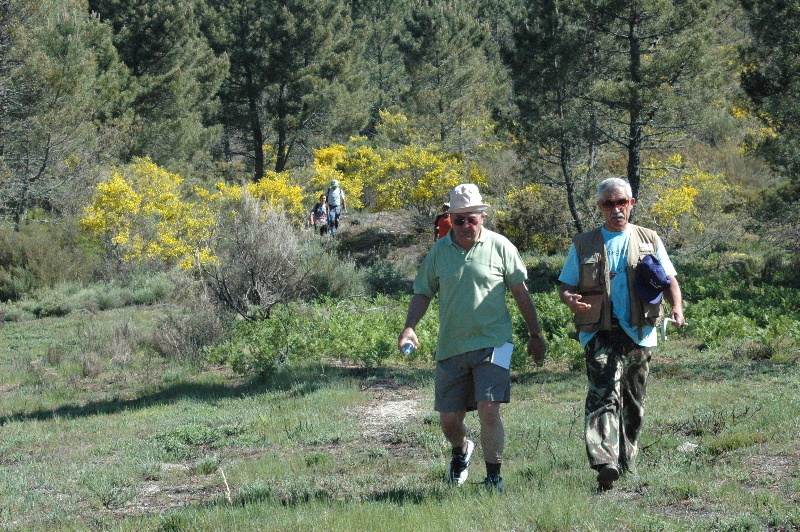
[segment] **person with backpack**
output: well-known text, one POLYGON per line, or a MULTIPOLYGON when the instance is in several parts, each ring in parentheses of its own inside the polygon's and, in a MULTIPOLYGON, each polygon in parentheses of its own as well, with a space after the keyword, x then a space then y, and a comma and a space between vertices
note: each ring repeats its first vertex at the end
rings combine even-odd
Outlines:
POLYGON ((651 350, 657 343, 657 325, 665 316, 664 300, 670 304, 673 324, 680 327, 685 323, 680 289, 675 270, 660 238, 654 231, 629 223, 630 216, 636 203, 629 182, 621 178, 610 178, 599 183, 597 204, 605 219, 604 225, 575 237, 560 275, 559 298, 571 309, 585 354, 588 380, 588 391, 585 403, 585 443, 590 467, 597 471, 598 490, 610 490, 623 472, 633 471, 639 447, 651 350))
POLYGON ((347 210, 346 203, 345 192, 340 188, 338 180, 333 179, 326 193, 328 205, 328 231, 332 237, 338 232, 340 216, 342 212, 347 210))
POLYGON ((327 198, 325 194, 322 194, 319 199, 319 202, 315 204, 310 213, 310 224, 316 232, 318 226, 320 235, 323 236, 328 233, 328 222, 327 220, 329 212, 329 207, 327 203, 327 198))

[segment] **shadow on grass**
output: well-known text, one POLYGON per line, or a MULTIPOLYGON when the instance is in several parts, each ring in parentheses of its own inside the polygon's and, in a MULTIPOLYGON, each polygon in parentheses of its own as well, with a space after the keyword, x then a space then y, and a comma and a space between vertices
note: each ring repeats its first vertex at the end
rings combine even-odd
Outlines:
POLYGON ((90 402, 83 405, 65 405, 55 408, 22 413, 12 413, 0 417, 0 426, 10 422, 42 421, 60 417, 74 418, 110 414, 177 402, 189 398, 212 402, 228 398, 253 396, 265 393, 283 392, 289 397, 299 397, 313 393, 319 390, 349 382, 354 386, 362 387, 372 381, 391 381, 399 386, 420 387, 431 379, 431 369, 344 367, 314 364, 285 367, 270 375, 256 377, 242 384, 180 382, 168 385, 153 393, 130 399, 115 398, 90 402))
MULTIPOLYGON (((800 367, 797 362, 785 362, 775 363, 767 361, 699 361, 695 362, 652 362, 650 366, 650 376, 654 378, 666 379, 717 380, 733 380, 746 379, 756 375, 767 376, 784 376, 787 372, 800 367)), ((531 371, 522 372, 512 375, 512 383, 517 385, 552 384, 569 382, 574 380, 582 383, 585 379, 585 370, 569 371, 555 371, 544 368, 538 368, 531 371)))
POLYGON ((702 362, 686 363, 653 363, 650 367, 652 377, 659 378, 718 380, 733 380, 746 379, 754 375, 771 376, 784 376, 788 370, 799 367, 797 363, 777 363, 753 361, 716 361, 702 362))
POLYGON ((442 500, 446 494, 446 490, 440 486, 418 487, 414 488, 404 487, 393 488, 364 495, 363 499, 372 502, 387 502, 395 504, 421 504, 427 501, 436 500, 442 500))

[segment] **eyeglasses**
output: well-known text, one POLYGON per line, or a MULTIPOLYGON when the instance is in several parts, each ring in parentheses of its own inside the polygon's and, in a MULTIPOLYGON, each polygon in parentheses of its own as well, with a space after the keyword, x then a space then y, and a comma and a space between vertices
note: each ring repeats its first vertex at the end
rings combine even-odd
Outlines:
POLYGON ((482 218, 479 216, 471 216, 466 218, 460 217, 454 217, 452 222, 454 225, 461 226, 466 223, 469 225, 477 225, 482 218))
POLYGON ((616 207, 621 209, 626 206, 630 203, 630 199, 620 199, 615 201, 607 200, 601 202, 600 205, 601 209, 606 210, 611 210, 616 207))

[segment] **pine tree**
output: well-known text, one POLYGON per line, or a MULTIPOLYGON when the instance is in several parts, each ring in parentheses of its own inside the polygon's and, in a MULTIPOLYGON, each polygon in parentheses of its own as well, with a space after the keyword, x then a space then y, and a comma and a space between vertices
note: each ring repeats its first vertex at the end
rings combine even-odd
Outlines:
POLYGON ((219 105, 217 93, 227 71, 227 61, 223 55, 215 55, 199 29, 199 20, 195 3, 178 0, 90 0, 91 8, 113 27, 115 44, 122 60, 133 74, 135 82, 129 89, 135 96, 132 106, 137 118, 135 139, 126 157, 149 157, 159 165, 178 171, 208 164, 211 147, 218 141, 221 132, 219 127, 214 125, 219 105))
POLYGON ((396 110, 401 102, 401 95, 406 84, 402 60, 397 44, 397 39, 402 27, 402 22, 411 9, 409 0, 369 0, 357 1, 353 0, 354 37, 364 42, 362 67, 365 72, 365 79, 370 100, 370 121, 364 132, 370 136, 375 136, 380 112, 386 110, 396 110))
POLYGON ((744 49, 745 68, 741 74, 742 86, 749 97, 752 109, 762 122, 764 127, 750 140, 757 154, 764 158, 779 175, 787 180, 777 191, 764 191, 757 219, 768 239, 782 247, 797 252, 800 248, 800 32, 798 24, 800 20, 800 0, 775 1, 741 0, 748 17, 752 40, 744 49))
POLYGON ((52 212, 67 208, 75 199, 67 190, 84 190, 88 169, 96 164, 98 155, 108 152, 106 133, 120 124, 122 90, 128 81, 124 66, 119 62, 111 40, 111 31, 95 16, 91 16, 84 0, 11 0, 3 20, 1 97, 0 114, 0 200, 3 209, 11 214, 17 228, 32 207, 41 207, 52 212))
POLYGON ((264 0, 246 0, 236 3, 225 0, 209 0, 210 15, 205 29, 217 50, 228 52, 231 63, 230 74, 223 87, 224 114, 230 155, 243 154, 252 160, 253 180, 264 177, 266 157, 264 145, 272 145, 275 172, 285 171, 291 158, 297 151, 304 157, 310 157, 312 148, 335 136, 345 136, 359 131, 366 122, 366 105, 362 103, 361 82, 356 62, 360 56, 359 43, 351 35, 352 23, 348 9, 341 0, 284 0, 276 2, 264 0))
POLYGON ((636 198, 642 181, 643 155, 648 150, 676 146, 702 115, 702 107, 709 104, 708 93, 714 86, 723 87, 713 76, 719 69, 710 64, 714 57, 714 4, 709 0, 663 1, 659 0, 588 0, 586 4, 589 28, 596 36, 597 81, 589 97, 597 104, 602 132, 607 141, 618 145, 624 150, 627 161, 626 174, 636 198))
POLYGON ((594 81, 594 38, 585 23, 586 18, 573 2, 558 0, 544 0, 529 5, 514 25, 513 40, 503 53, 513 81, 516 112, 510 126, 522 143, 522 154, 530 168, 529 174, 537 181, 563 189, 576 232, 583 232, 583 219, 589 210, 585 204, 593 204, 594 194, 590 189, 596 170, 601 144, 598 130, 596 105, 587 98, 594 81))
POLYGON ((465 0, 417 0, 412 11, 407 17, 402 30, 396 39, 402 56, 407 79, 404 96, 404 105, 411 120, 427 130, 431 140, 451 146, 453 151, 463 151, 461 134, 467 121, 478 117, 489 118, 492 107, 507 97, 507 84, 502 72, 489 60, 487 32, 470 11, 472 4, 465 0))
POLYGON ((758 151, 779 171, 800 184, 800 72, 800 31, 797 26, 800 21, 800 0, 788 0, 780 2, 759 0, 740 0, 747 13, 753 39, 745 49, 745 69, 742 73, 742 85, 758 114, 777 135, 766 135, 759 139, 758 151))

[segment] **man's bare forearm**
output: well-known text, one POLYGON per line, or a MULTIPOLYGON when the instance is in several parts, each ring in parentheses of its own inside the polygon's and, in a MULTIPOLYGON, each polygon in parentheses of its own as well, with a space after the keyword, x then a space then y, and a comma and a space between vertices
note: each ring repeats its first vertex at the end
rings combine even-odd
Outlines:
POLYGON ((410 301, 404 328, 410 328, 414 329, 422 318, 423 318, 429 306, 431 299, 422 294, 415 294, 410 301))

